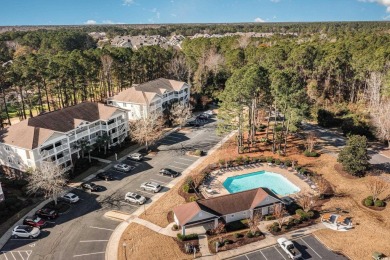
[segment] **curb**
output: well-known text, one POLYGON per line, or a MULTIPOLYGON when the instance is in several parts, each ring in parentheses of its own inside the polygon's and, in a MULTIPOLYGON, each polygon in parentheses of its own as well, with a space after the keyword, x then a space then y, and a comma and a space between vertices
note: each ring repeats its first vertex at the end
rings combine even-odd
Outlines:
MULTIPOLYGON (((144 208, 140 207, 134 212, 132 214, 128 219, 117 226, 110 237, 106 247, 105 260, 113 260, 117 259, 118 255, 119 243, 122 235, 126 229, 129 224, 133 222, 131 220, 135 216, 137 217, 144 212, 144 208)), ((185 170, 184 170, 179 178, 175 178, 172 182, 167 185, 166 187, 170 188, 177 184, 181 180, 187 176, 191 171, 204 161, 207 157, 211 155, 236 133, 236 130, 225 136, 225 137, 213 147, 208 151, 207 156, 203 156, 192 164, 185 170)), ((158 199, 162 197, 166 192, 162 193, 155 194, 153 202, 145 206, 145 211, 152 205, 158 201, 158 199)))

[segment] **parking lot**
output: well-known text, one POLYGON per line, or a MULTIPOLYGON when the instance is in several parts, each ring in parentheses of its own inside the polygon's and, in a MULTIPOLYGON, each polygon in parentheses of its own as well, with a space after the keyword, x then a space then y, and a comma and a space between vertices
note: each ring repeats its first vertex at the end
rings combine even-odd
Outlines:
POLYGON ((11 238, 0 251, 0 260, 55 259, 104 259, 105 250, 108 240, 119 222, 103 217, 104 213, 111 210, 117 210, 129 213, 133 212, 144 205, 129 203, 124 200, 126 192, 135 192, 147 198, 146 204, 151 203, 155 194, 139 188, 142 183, 150 181, 158 183, 163 186, 162 192, 169 190, 166 186, 172 181, 172 177, 159 174, 160 168, 170 168, 181 173, 199 158, 186 155, 187 150, 201 149, 206 152, 223 138, 215 135, 215 123, 200 127, 194 128, 190 131, 176 132, 170 134, 158 142, 158 148, 159 152, 155 155, 146 156, 142 163, 126 159, 108 164, 104 171, 111 173, 115 180, 108 181, 92 178, 87 182, 92 182, 103 187, 102 191, 96 192, 83 191, 80 187, 71 191, 80 197, 80 201, 71 205, 70 210, 51 221, 50 225, 44 229, 38 239, 17 239, 11 238), (117 163, 124 163, 135 167, 131 172, 125 172, 117 171, 113 166, 117 163))
MULTIPOLYGON (((348 259, 343 256, 336 254, 328 249, 322 244, 312 235, 309 235, 298 238, 292 240, 295 246, 301 253, 303 259, 327 260, 344 259, 348 259)), ((258 250, 229 259, 233 260, 286 260, 290 258, 288 256, 278 244, 272 245, 274 246, 263 248, 258 250)))

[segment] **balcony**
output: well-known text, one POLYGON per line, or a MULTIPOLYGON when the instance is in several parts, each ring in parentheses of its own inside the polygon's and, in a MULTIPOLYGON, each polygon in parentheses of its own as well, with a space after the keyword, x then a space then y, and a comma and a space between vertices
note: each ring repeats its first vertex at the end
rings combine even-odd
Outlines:
POLYGON ((71 135, 73 136, 69 136, 69 142, 75 141, 76 138, 75 135, 71 135))
POLYGON ((101 129, 105 131, 109 130, 108 129, 107 125, 101 125, 101 129))
POLYGON ((91 128, 90 129, 90 133, 97 132, 95 131, 100 131, 100 126, 96 126, 91 128))
POLYGON ((89 135, 89 132, 88 131, 84 131, 77 134, 77 139, 80 139, 81 138, 89 135))
POLYGON ((54 154, 56 153, 54 152, 56 152, 54 148, 53 149, 47 150, 42 150, 40 153, 41 156, 43 157, 50 156, 54 154))
POLYGON ((64 145, 56 146, 55 148, 57 153, 58 152, 59 152, 68 148, 68 146, 63 144, 64 145))
POLYGON ((59 159, 57 159, 57 163, 60 164, 61 164, 69 160, 70 160, 70 156, 65 156, 59 159))

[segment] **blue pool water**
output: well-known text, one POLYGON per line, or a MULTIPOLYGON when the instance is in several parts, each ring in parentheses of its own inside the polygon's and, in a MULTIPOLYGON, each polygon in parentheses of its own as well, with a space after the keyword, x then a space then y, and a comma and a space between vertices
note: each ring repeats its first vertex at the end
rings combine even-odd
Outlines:
POLYGON ((258 172, 250 173, 237 176, 229 177, 224 181, 223 186, 231 193, 235 193, 256 188, 263 187, 267 188, 274 192, 274 193, 282 196, 295 193, 300 191, 300 189, 286 178, 279 174, 274 173, 265 171, 260 171, 258 172))

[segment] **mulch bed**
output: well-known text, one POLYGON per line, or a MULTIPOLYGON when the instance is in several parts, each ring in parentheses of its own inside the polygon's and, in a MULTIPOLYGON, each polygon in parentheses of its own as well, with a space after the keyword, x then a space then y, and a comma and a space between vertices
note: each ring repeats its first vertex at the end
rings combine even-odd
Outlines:
POLYGON ((349 179, 357 179, 360 177, 354 176, 352 175, 343 170, 343 169, 342 165, 338 163, 338 164, 335 165, 334 168, 338 174, 339 173, 342 177, 349 179))
POLYGON ((314 221, 309 221, 299 224, 295 225, 288 229, 287 230, 284 226, 281 231, 277 232, 273 232, 272 230, 267 230, 273 235, 278 236, 292 231, 300 229, 306 227, 316 224, 316 222, 314 221))
MULTIPOLYGON (((218 248, 218 252, 225 251, 237 248, 242 246, 248 244, 259 241, 265 239, 265 237, 263 234, 259 236, 250 238, 246 237, 246 234, 250 231, 248 230, 244 230, 246 231, 237 232, 233 232, 228 234, 222 235, 222 239, 223 241, 227 240, 231 240, 233 242, 230 244, 226 244, 223 246, 218 248), (240 238, 236 238, 235 235, 233 235, 237 233, 244 235, 240 238)), ((218 236, 208 236, 208 243, 209 249, 212 253, 216 253, 215 248, 216 250, 214 242, 219 240, 218 236)))
POLYGON ((383 207, 371 206, 366 206, 364 203, 365 199, 363 199, 361 203, 364 207, 375 211, 383 211, 386 207, 387 203, 385 202, 384 201, 385 205, 383 207))
POLYGON ((168 223, 170 223, 174 222, 174 216, 173 211, 169 211, 167 215, 167 219, 168 223))
POLYGON ((193 240, 181 241, 177 239, 174 239, 177 244, 182 252, 188 254, 192 254, 193 256, 193 253, 186 253, 185 248, 185 244, 189 244, 193 245, 196 249, 197 250, 196 257, 200 257, 201 256, 199 246, 199 240, 197 239, 193 240))
POLYGON ((179 188, 178 193, 179 195, 184 198, 186 202, 191 202, 191 198, 194 197, 198 198, 199 200, 199 196, 195 192, 191 192, 187 193, 183 191, 183 186, 186 184, 184 184, 179 188))

